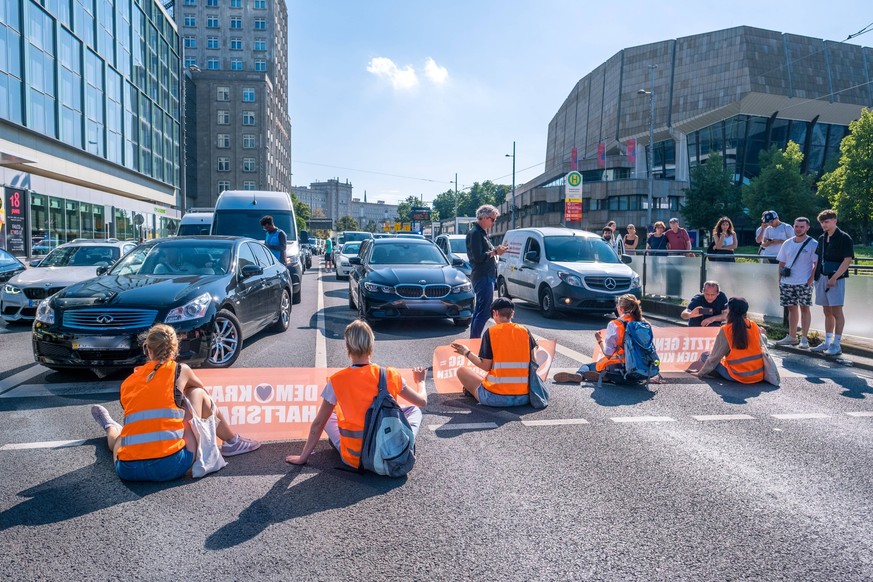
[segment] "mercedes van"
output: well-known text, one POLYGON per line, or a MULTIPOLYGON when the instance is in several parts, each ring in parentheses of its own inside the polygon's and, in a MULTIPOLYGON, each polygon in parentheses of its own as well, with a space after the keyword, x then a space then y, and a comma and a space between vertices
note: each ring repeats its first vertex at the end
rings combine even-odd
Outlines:
POLYGON ((509 250, 498 259, 498 294, 503 297, 515 298, 539 305, 545 317, 554 317, 561 311, 607 313, 614 312, 616 297, 628 293, 641 297, 640 277, 627 265, 632 259, 626 255, 619 256, 596 234, 566 228, 545 227, 509 230, 504 237, 502 242, 509 245, 509 250))
POLYGON ((212 235, 226 235, 245 236, 263 242, 265 238, 265 232, 260 223, 261 218, 268 215, 272 216, 275 226, 285 232, 287 238, 286 249, 286 265, 291 275, 293 289, 292 302, 297 305, 301 300, 301 283, 303 271, 300 256, 296 218, 290 194, 285 192, 269 191, 228 190, 221 193, 216 202, 211 231, 212 235))
POLYGON ((185 212, 181 219, 177 234, 178 236, 201 235, 210 235, 214 209, 210 208, 191 208, 185 212))

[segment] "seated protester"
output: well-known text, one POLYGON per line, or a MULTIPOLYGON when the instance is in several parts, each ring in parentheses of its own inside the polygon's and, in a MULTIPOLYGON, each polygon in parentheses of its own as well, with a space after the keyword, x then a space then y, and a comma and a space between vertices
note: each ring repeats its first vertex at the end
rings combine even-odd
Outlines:
MULTIPOLYGON (((285 460, 289 463, 299 465, 305 464, 324 431, 327 435, 330 443, 340 454, 342 461, 355 469, 359 468, 366 414, 377 394, 381 367, 371 362, 375 340, 372 330, 368 324, 361 320, 355 320, 346 327, 344 334, 347 351, 352 365, 331 376, 321 395, 323 400, 313 421, 306 443, 299 455, 288 455, 285 460)), ((416 384, 415 388, 408 386, 397 370, 386 366, 388 392, 396 399, 401 396, 414 405, 402 408, 413 432, 417 435, 423 416, 421 409, 428 403, 424 383, 427 369, 419 367, 413 369, 416 384)))
POLYGON ((137 481, 168 481, 180 478, 191 469, 197 448, 196 437, 190 425, 191 414, 184 405, 187 397, 192 412, 205 420, 214 412, 217 417, 216 436, 224 441, 220 451, 223 456, 232 456, 250 452, 260 447, 260 443, 241 437, 233 431, 223 414, 216 409, 202 382, 186 364, 178 364, 175 360, 178 354, 178 339, 173 328, 164 324, 157 324, 148 330, 143 345, 149 360, 146 364, 137 368, 120 386, 120 401, 125 413, 123 426, 112 419, 107 409, 99 405, 92 406, 92 415, 106 432, 108 447, 112 450, 117 474, 122 480, 137 481))
POLYGON ((698 378, 714 373, 726 380, 749 384, 765 381, 778 386, 780 381, 777 368, 766 351, 766 343, 757 324, 747 318, 748 304, 744 298, 734 297, 728 301, 728 314, 727 323, 720 329, 711 353, 702 355, 701 360, 705 363, 697 370, 693 370, 693 364, 687 371, 698 378))
POLYGON ((464 367, 458 369, 457 376, 465 391, 480 403, 487 406, 500 407, 520 406, 529 404, 529 363, 533 361, 536 343, 530 333, 524 326, 511 322, 514 315, 514 304, 509 298, 498 298, 491 303, 491 314, 496 324, 486 330, 482 336, 479 355, 472 354, 470 349, 459 343, 450 344, 457 353, 466 357, 475 365, 489 374, 482 380, 474 371, 464 367))
POLYGON ((725 294, 720 291, 719 284, 715 281, 706 281, 703 286, 702 292, 693 297, 686 308, 679 316, 683 319, 689 321, 689 327, 719 326, 726 320, 728 312, 727 308, 728 300, 725 294))

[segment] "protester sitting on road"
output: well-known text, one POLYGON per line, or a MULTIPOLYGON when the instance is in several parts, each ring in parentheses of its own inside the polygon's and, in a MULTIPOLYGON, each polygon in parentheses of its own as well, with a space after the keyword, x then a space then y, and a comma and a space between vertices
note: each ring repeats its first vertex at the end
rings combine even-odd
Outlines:
POLYGON ((459 343, 452 343, 451 347, 459 354, 469 359, 474 365, 488 373, 484 379, 471 370, 465 367, 458 368, 457 376, 463 387, 464 392, 470 395, 483 405, 495 407, 521 406, 529 404, 529 363, 533 361, 536 343, 529 331, 524 326, 511 322, 514 315, 514 304, 509 298, 498 298, 491 303, 491 315, 496 324, 486 330, 482 337, 478 355, 472 353, 470 349, 459 343))
POLYGON ((117 474, 122 480, 137 481, 168 481, 180 478, 191 469, 197 448, 196 437, 190 425, 191 412, 186 409, 186 397, 190 405, 190 410, 205 420, 214 412, 217 416, 216 436, 222 440, 221 454, 226 457, 251 452, 260 447, 260 443, 240 436, 233 431, 223 414, 216 409, 202 382, 188 365, 176 363, 179 345, 175 330, 168 325, 158 323, 147 331, 143 344, 149 362, 139 367, 120 385, 120 401, 125 413, 123 426, 114 420, 104 406, 94 405, 91 409, 92 415, 106 432, 108 447, 112 450, 117 474))
POLYGON ((647 237, 646 249, 652 251, 649 254, 655 255, 667 253, 665 252, 668 248, 668 240, 665 234, 666 226, 663 221, 656 221, 653 226, 654 232, 647 237))
POLYGON ((747 318, 748 302, 742 297, 732 297, 728 302, 728 312, 727 323, 720 329, 711 353, 705 353, 700 357, 704 364, 699 369, 689 368, 688 372, 695 376, 700 377, 713 373, 726 380, 749 384, 765 381, 778 386, 780 381, 777 368, 771 359, 766 366, 764 361, 770 357, 766 350, 766 343, 757 324, 747 318))
MULTIPOLYGON (((367 323, 361 320, 355 320, 346 327, 344 334, 347 352, 352 365, 331 376, 321 395, 323 400, 312 423, 308 437, 300 454, 286 456, 286 462, 299 465, 305 464, 319 440, 322 432, 326 432, 330 443, 340 454, 342 461, 353 468, 359 469, 366 413, 377 395, 380 373, 380 366, 371 362, 375 341, 373 331, 367 323)), ((427 405, 425 386, 426 368, 418 367, 413 369, 415 387, 410 387, 395 368, 386 367, 388 393, 396 399, 399 395, 414 406, 404 406, 403 411, 414 434, 418 433, 423 416, 421 408, 427 405)))
POLYGON ((616 307, 619 317, 611 321, 607 326, 605 338, 599 330, 595 334, 595 339, 601 350, 603 356, 595 362, 581 365, 576 373, 559 372, 554 375, 555 382, 568 382, 597 381, 601 373, 611 365, 624 365, 624 341, 625 325, 620 322, 644 321, 640 300, 632 294, 626 294, 617 298, 616 307))
POLYGON ((726 320, 728 299, 724 293, 720 291, 718 282, 710 280, 705 282, 701 293, 694 296, 689 303, 686 309, 681 312, 680 317, 688 322, 689 327, 696 327, 719 326, 726 320))

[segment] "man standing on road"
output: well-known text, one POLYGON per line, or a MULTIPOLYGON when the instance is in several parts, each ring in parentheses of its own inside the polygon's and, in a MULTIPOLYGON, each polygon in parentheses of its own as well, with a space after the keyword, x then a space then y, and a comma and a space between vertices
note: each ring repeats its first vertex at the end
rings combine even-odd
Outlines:
POLYGON ((788 336, 776 341, 776 345, 797 345, 804 350, 809 348, 807 337, 811 321, 812 288, 817 260, 816 250, 818 243, 806 234, 810 227, 810 220, 804 216, 795 219, 793 227, 795 236, 782 244, 777 256, 780 272, 780 305, 788 308, 788 336), (801 336, 799 342, 796 336, 798 320, 801 324, 801 336))
POLYGON ((673 251, 680 250, 691 250, 691 244, 690 237, 686 229, 680 227, 678 218, 674 217, 669 220, 669 228, 664 235, 667 237, 668 248, 673 251))
POLYGON ((266 232, 265 239, 265 245, 282 265, 286 265, 286 259, 287 237, 286 233, 282 230, 275 226, 272 216, 267 215, 260 220, 260 224, 266 232))
POLYGON ((332 267, 333 255, 333 244, 332 240, 329 236, 325 241, 324 256, 323 262, 325 270, 332 267))
POLYGON ((854 256, 853 241, 849 235, 837 227, 837 214, 833 209, 821 211, 817 218, 824 232, 819 238, 817 247, 818 261, 815 278, 815 303, 823 307, 825 319, 826 341, 810 351, 823 352, 827 355, 836 356, 841 354, 841 336, 845 322, 843 311, 845 295, 845 280, 848 276, 848 269, 854 256))
POLYGON ((780 221, 778 215, 775 211, 770 210, 764 213, 762 220, 763 231, 761 239, 761 247, 759 255, 768 257, 768 261, 773 264, 778 263, 777 256, 782 245, 785 241, 793 238, 795 233, 790 226, 780 221))
POLYGON ((470 229, 466 236, 466 244, 468 259, 472 268, 471 279, 475 296, 475 306, 470 329, 470 339, 481 338, 486 323, 490 315, 490 307, 492 303, 494 288, 496 283, 497 269, 495 257, 502 255, 508 250, 508 245, 493 246, 487 233, 487 229, 493 226, 499 214, 497 208, 491 205, 482 205, 476 211, 477 222, 470 229))

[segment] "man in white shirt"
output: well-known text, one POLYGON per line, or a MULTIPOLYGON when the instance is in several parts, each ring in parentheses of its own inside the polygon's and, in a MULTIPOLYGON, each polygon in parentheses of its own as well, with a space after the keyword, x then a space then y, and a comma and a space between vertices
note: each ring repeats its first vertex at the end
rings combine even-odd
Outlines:
POLYGON ((797 345, 805 350, 809 348, 807 336, 811 321, 812 292, 817 259, 818 242, 807 235, 811 222, 805 217, 798 217, 794 222, 793 229, 795 236, 782 244, 777 255, 780 272, 780 305, 788 308, 789 318, 788 335, 775 343, 779 345, 797 345), (801 324, 801 336, 799 342, 796 336, 799 319, 801 324))
POLYGON ((778 215, 775 211, 771 210, 765 213, 762 219, 762 225, 767 225, 763 232, 761 243, 761 249, 759 254, 770 258, 769 262, 774 264, 778 262, 776 258, 783 243, 787 240, 791 239, 794 235, 792 227, 780 221, 778 215))

